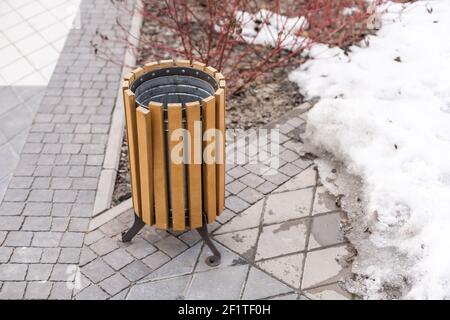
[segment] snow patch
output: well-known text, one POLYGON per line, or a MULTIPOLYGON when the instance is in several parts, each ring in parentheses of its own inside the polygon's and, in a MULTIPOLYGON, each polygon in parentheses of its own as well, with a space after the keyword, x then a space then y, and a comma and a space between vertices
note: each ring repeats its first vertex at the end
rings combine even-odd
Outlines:
POLYGON ((368 36, 369 47, 352 46, 348 54, 339 49, 331 49, 323 45, 314 45, 309 52, 311 59, 290 75, 290 79, 297 82, 303 94, 309 98, 320 97, 320 101, 308 114, 307 138, 317 153, 327 157, 319 165, 325 186, 336 194, 345 194, 343 204, 350 216, 349 238, 359 252, 352 269, 359 277, 348 286, 355 292, 367 298, 422 298, 433 299, 450 298, 450 256, 447 252, 450 236, 450 94, 448 78, 450 74, 450 42, 446 40, 450 29, 450 1, 432 0, 405 4, 389 4, 382 17, 383 25, 376 36, 368 36))

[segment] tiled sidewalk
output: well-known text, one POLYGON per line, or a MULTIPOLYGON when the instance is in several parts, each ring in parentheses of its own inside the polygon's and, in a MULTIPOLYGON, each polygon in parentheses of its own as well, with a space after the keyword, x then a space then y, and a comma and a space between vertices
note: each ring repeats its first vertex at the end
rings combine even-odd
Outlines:
POLYGON ((124 60, 126 42, 114 40, 122 36, 121 28, 116 25, 117 7, 109 0, 83 1, 80 6, 80 28, 71 30, 35 117, 17 166, 0 208, 0 298, 71 298, 73 292, 66 285, 72 267, 78 263, 85 236, 90 219, 107 141, 112 112, 118 92, 122 69, 120 65, 100 59, 94 52, 91 42, 99 32, 109 39, 111 52, 124 60))
POLYGON ((340 220, 344 215, 335 204, 335 200, 326 193, 321 185, 311 160, 302 155, 303 146, 299 140, 304 121, 301 115, 291 114, 288 124, 281 120, 282 142, 281 150, 282 166, 278 174, 270 176, 260 175, 258 165, 236 166, 228 169, 226 210, 217 221, 209 226, 223 256, 221 266, 209 267, 204 262, 210 251, 203 244, 195 231, 176 234, 147 227, 129 244, 120 243, 120 234, 132 224, 133 212, 129 211, 87 235, 81 255, 81 286, 77 291, 76 298, 81 299, 312 299, 351 299, 350 295, 337 284, 349 273, 350 267, 345 265, 345 258, 349 255, 340 228, 340 220))
POLYGON ((27 137, 32 121, 43 96, 69 32, 72 27, 77 27, 77 16, 80 0, 5 0, 0 3, 0 164, 0 202, 1 202, 14 170, 19 160, 20 154, 27 137))

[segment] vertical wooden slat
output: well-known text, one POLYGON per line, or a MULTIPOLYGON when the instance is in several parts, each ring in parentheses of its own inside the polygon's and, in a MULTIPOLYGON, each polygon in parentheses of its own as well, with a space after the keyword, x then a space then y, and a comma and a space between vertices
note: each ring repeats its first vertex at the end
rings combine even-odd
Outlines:
POLYGON ((221 88, 215 92, 216 110, 215 109, 216 122, 216 127, 221 136, 216 137, 216 177, 217 199, 217 214, 220 215, 224 209, 225 205, 225 140, 225 90, 221 88))
POLYGON ((175 63, 176 66, 183 67, 190 67, 191 63, 189 60, 176 60, 175 63))
POLYGON ((216 186, 215 141, 215 97, 211 96, 202 100, 202 112, 203 134, 204 134, 203 141, 204 145, 203 150, 203 181, 204 201, 204 205, 208 220, 209 223, 213 222, 216 217, 216 186), (204 135, 207 131, 208 135, 204 135), (209 155, 210 159, 207 158, 209 155))
POLYGON ((173 230, 178 231, 185 230, 184 181, 184 153, 182 125, 182 105, 178 103, 174 103, 172 104, 168 104, 168 127, 169 133, 168 137, 170 162, 170 184, 172 216, 172 224, 173 230))
POLYGON ((140 186, 139 171, 138 141, 137 132, 136 116, 135 97, 131 90, 128 89, 124 91, 124 101, 127 129, 127 136, 129 155, 129 161, 131 181, 132 197, 133 205, 135 213, 141 216, 140 186))
POLYGON ((202 136, 200 114, 200 102, 193 102, 191 103, 186 103, 186 127, 189 133, 188 148, 187 152, 189 152, 188 177, 188 194, 189 204, 190 226, 192 229, 202 227, 202 147, 202 136))
POLYGON ((168 194, 167 187, 166 164, 166 156, 164 144, 163 107, 162 103, 150 102, 149 106, 151 118, 153 154, 154 184, 155 222, 157 227, 163 229, 168 229, 168 194))
POLYGON ((154 225, 153 200, 153 170, 152 147, 151 118, 150 113, 146 108, 138 107, 136 112, 137 118, 137 128, 139 156, 140 180, 142 220, 147 224, 154 225))

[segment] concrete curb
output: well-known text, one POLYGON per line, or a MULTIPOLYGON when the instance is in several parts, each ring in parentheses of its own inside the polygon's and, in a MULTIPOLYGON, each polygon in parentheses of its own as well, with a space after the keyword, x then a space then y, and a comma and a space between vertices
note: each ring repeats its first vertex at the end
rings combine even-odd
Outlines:
MULTIPOLYGON (((120 86, 115 104, 106 150, 104 161, 99 180, 93 211, 93 217, 97 216, 110 208, 121 152, 124 130, 124 112, 121 86, 120 86)), ((137 0, 131 24, 128 40, 133 46, 137 46, 139 43, 140 34, 143 18, 140 13, 141 1, 137 0)), ((129 50, 127 49, 124 60, 124 66, 122 72, 122 77, 131 71, 130 66, 134 66, 136 62, 136 56, 129 50)))

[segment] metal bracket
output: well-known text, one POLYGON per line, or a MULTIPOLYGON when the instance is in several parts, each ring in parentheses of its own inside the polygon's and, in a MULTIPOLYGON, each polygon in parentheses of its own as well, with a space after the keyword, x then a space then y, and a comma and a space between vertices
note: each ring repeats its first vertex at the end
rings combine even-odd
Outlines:
POLYGON ((122 233, 122 242, 130 242, 136 235, 145 225, 144 221, 135 213, 135 219, 133 224, 131 228, 127 231, 122 233))
POLYGON ((212 266, 214 267, 220 265, 221 259, 221 255, 209 236, 207 228, 207 220, 206 215, 203 215, 203 222, 202 227, 196 229, 197 231, 200 235, 207 246, 209 247, 213 254, 212 256, 207 257, 205 261, 208 266, 212 266))

